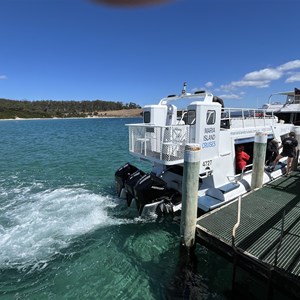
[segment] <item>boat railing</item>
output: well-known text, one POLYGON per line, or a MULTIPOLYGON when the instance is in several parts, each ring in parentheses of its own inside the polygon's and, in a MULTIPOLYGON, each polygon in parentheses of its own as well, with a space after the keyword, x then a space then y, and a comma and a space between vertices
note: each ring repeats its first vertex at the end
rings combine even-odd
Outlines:
POLYGON ((237 127, 241 127, 243 128, 251 126, 255 127, 258 126, 265 126, 277 120, 273 113, 274 112, 266 112, 266 109, 257 109, 235 108, 223 108, 221 115, 221 127, 226 128, 231 128, 232 126, 237 127))
POLYGON ((189 125, 182 125, 160 126, 145 124, 129 124, 129 145, 129 152, 138 157, 152 161, 163 162, 167 165, 171 165, 181 163, 183 163, 185 145, 189 140, 189 125))

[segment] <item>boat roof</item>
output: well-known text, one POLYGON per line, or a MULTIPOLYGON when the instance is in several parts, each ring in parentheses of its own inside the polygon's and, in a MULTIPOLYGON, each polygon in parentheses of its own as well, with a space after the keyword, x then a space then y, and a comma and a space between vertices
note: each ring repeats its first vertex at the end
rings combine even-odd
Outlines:
POLYGON ((211 94, 204 91, 201 91, 197 92, 193 93, 195 94, 187 93, 182 93, 178 95, 170 95, 161 99, 160 102, 161 103, 165 103, 171 101, 179 100, 184 99, 196 99, 205 97, 207 95, 211 95, 211 94))
POLYGON ((271 94, 270 97, 274 95, 290 95, 291 96, 295 94, 295 92, 293 91, 290 91, 286 92, 280 92, 271 94))
POLYGON ((186 109, 188 105, 195 101, 208 102, 218 102, 221 104, 218 100, 218 99, 222 101, 222 100, 215 96, 215 98, 210 92, 202 91, 196 91, 195 93, 191 94, 192 93, 187 93, 185 92, 178 95, 170 95, 167 97, 161 99, 159 103, 159 105, 168 105, 173 103, 175 104, 176 103, 177 108, 180 109, 186 109))

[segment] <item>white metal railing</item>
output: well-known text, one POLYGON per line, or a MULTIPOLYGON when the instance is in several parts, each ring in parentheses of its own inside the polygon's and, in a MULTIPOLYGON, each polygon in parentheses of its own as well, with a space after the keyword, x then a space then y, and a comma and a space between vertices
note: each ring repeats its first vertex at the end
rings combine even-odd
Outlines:
POLYGON ((233 118, 237 117, 248 118, 250 117, 255 118, 270 118, 274 117, 273 114, 273 112, 266 112, 266 109, 245 108, 224 108, 221 112, 227 114, 229 118, 233 118))
POLYGON ((233 226, 232 233, 232 246, 235 247, 236 231, 240 224, 241 208, 241 197, 242 199, 241 194, 238 198, 238 202, 237 217, 237 221, 235 225, 233 226))
POLYGON ((262 126, 268 125, 271 121, 278 122, 272 111, 267 113, 265 109, 256 109, 234 108, 226 108, 222 109, 221 120, 221 127, 225 127, 229 128, 233 125, 239 125, 234 127, 240 127, 244 128, 248 126, 262 126))
POLYGON ((183 162, 185 145, 189 140, 189 126, 187 125, 158 126, 144 124, 129 124, 129 145, 129 151, 133 154, 139 157, 153 161, 163 161, 169 165, 183 162))

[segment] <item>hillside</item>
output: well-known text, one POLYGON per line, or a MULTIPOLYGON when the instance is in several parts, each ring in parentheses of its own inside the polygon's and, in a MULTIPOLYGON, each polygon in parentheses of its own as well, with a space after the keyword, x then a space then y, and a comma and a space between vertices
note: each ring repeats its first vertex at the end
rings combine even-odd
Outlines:
POLYGON ((34 118, 66 118, 83 117, 81 118, 90 117, 131 117, 140 116, 141 110, 140 106, 132 102, 125 104, 118 102, 97 100, 93 101, 54 101, 50 100, 34 101, 20 101, 4 99, 0 99, 0 119, 14 119, 19 118, 23 119, 34 118))

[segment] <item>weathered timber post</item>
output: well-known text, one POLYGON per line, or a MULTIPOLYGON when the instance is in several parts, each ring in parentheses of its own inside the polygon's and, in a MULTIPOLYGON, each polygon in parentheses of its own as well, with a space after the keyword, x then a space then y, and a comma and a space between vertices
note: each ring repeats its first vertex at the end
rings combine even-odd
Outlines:
POLYGON ((195 242, 195 237, 196 227, 198 194, 199 180, 200 158, 200 146, 197 144, 188 144, 185 146, 184 159, 183 181, 182 190, 182 199, 181 222, 180 231, 181 241, 181 245, 189 249, 194 246, 195 242))
POLYGON ((265 163, 266 152, 267 142, 267 134, 263 132, 257 132, 255 135, 254 145, 253 158, 253 165, 252 174, 251 185, 251 189, 261 188, 263 184, 264 169, 265 163))

